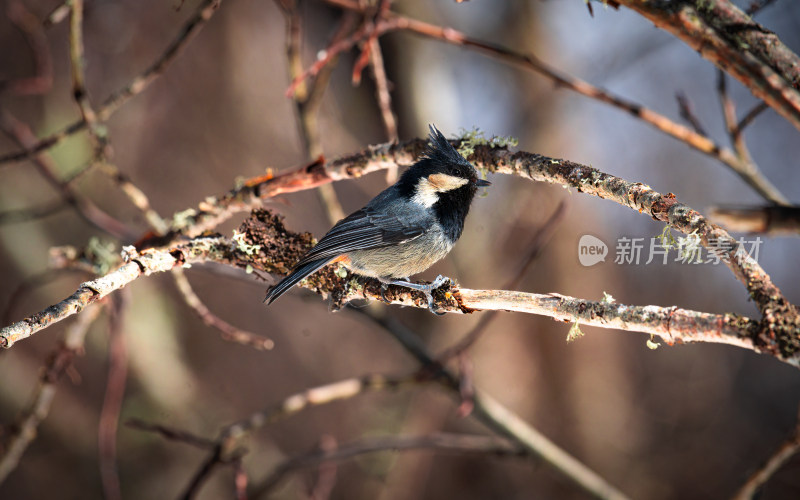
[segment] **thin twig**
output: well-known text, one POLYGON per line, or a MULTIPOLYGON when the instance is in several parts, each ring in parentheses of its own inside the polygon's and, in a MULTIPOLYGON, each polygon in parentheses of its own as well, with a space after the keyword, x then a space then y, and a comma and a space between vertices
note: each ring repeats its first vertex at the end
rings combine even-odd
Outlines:
POLYGON ((789 201, 780 191, 777 187, 770 183, 758 166, 753 160, 746 145, 742 129, 737 122, 735 105, 727 90, 726 76, 722 70, 718 70, 718 76, 717 89, 723 113, 724 122, 732 145, 741 162, 743 168, 733 170, 748 184, 766 200, 778 205, 789 206, 789 201))
POLYGON ((776 451, 769 458, 758 470, 751 474, 745 483, 733 497, 736 500, 750 500, 758 498, 762 488, 771 477, 796 454, 800 451, 800 417, 797 424, 790 437, 780 445, 776 451))
POLYGON ((487 455, 501 457, 523 457, 527 454, 522 448, 503 438, 476 435, 437 433, 423 436, 385 436, 364 438, 341 445, 332 450, 318 449, 306 454, 293 457, 279 464, 267 478, 253 488, 251 498, 259 498, 271 492, 290 473, 296 470, 312 467, 325 463, 348 460, 364 454, 386 451, 427 450, 436 453, 463 455, 487 455))
POLYGON ((258 350, 270 350, 274 348, 274 341, 270 339, 248 331, 237 328, 214 314, 209 309, 195 293, 185 275, 182 268, 173 268, 172 275, 177 286, 184 300, 205 324, 219 330, 222 339, 228 341, 252 347, 258 350))
POLYGON ((682 92, 678 92, 676 95, 676 99, 678 103, 680 115, 684 120, 690 124, 697 133, 706 136, 708 136, 698 117, 694 113, 691 103, 686 95, 682 92))
MULTIPOLYGON (((295 106, 301 139, 306 155, 307 160, 311 161, 322 156, 323 152, 319 131, 317 116, 324 92, 329 82, 336 59, 336 53, 332 53, 326 64, 316 72, 316 77, 308 85, 304 80, 292 95, 295 106)), ((302 26, 298 6, 295 0, 277 1, 284 13, 286 20, 286 52, 290 78, 294 81, 303 70, 301 54, 302 26)), ((334 224, 346 216, 334 189, 331 185, 321 185, 316 190, 330 223, 334 224)), ((335 44, 344 37, 344 31, 350 23, 344 18, 331 43, 335 44)))
POLYGON ((118 500, 122 499, 117 459, 117 432, 124 395, 128 368, 128 349, 124 329, 124 316, 128 294, 120 293, 113 296, 109 320, 109 363, 106 388, 100 415, 98 434, 98 442, 100 465, 100 474, 105 500, 118 500))
MULTIPOLYGON (((390 83, 387 76, 381 46, 379 40, 376 38, 369 42, 371 46, 369 50, 370 64, 371 72, 375 83, 377 100, 381 118, 389 142, 399 142, 397 119, 392 107, 392 101, 390 87, 390 83)), ((398 179, 398 166, 387 168, 386 179, 387 184, 393 184, 398 179)))
MULTIPOLYGON (((318 473, 316 483, 308 496, 310 500, 329 500, 336 482, 338 465, 333 461, 326 461, 318 464, 318 473)), ((336 438, 328 434, 324 434, 320 437, 318 451, 322 453, 331 453, 340 448, 336 438)), ((256 499, 259 495, 253 493, 252 497, 256 499)), ((256 486, 255 490, 258 490, 258 486, 256 486)))
POLYGON ((138 419, 130 419, 125 422, 125 426, 134 429, 157 434, 166 439, 187 444, 203 450, 208 450, 213 449, 216 444, 215 440, 204 438, 188 432, 161 425, 149 423, 138 419))
POLYGON ((769 107, 766 103, 762 101, 753 107, 739 122, 736 128, 737 133, 740 133, 750 124, 765 110, 769 109, 769 107))
POLYGON ((83 353, 83 344, 84 338, 89 328, 99 314, 101 307, 96 305, 88 308, 67 329, 63 340, 59 345, 50 355, 40 376, 38 386, 33 395, 31 403, 20 415, 12 433, 8 436, 0 458, 0 483, 2 483, 17 466, 25 451, 36 436, 38 426, 48 415, 57 390, 57 383, 72 364, 73 357, 83 353))

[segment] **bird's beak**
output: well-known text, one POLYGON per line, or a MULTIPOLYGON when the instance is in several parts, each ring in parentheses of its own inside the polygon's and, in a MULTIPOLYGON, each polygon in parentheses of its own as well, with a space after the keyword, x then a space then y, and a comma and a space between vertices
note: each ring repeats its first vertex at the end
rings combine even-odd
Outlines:
POLYGON ((488 181, 483 179, 479 179, 476 181, 476 185, 479 187, 486 187, 491 185, 491 182, 488 181))

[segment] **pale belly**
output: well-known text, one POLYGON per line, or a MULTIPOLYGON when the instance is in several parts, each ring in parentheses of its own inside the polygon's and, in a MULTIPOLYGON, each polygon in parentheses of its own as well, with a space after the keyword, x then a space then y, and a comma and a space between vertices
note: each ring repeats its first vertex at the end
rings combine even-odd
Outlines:
POLYGON ((379 278, 406 278, 423 271, 446 256, 452 248, 453 244, 448 242, 439 231, 431 231, 411 241, 397 246, 365 251, 355 251, 348 253, 350 260, 348 267, 358 274, 379 278))

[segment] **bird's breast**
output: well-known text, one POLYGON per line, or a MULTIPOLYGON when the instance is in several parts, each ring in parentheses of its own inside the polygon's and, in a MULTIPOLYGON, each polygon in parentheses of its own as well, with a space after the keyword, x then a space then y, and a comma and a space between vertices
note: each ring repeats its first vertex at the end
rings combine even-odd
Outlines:
POLYGON ((432 229, 417 238, 401 244, 382 248, 352 251, 348 253, 351 262, 347 266, 357 273, 367 276, 385 278, 400 278, 409 277, 425 270, 446 256, 453 247, 453 242, 446 237, 440 226, 436 224, 432 229))

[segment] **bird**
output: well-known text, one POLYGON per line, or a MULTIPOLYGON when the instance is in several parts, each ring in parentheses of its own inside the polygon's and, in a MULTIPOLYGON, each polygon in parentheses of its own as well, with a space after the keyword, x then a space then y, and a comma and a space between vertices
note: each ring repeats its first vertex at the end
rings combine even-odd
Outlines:
POLYGON ((466 217, 478 188, 492 185, 489 181, 480 178, 474 166, 463 157, 434 125, 430 124, 429 141, 425 153, 401 175, 397 182, 378 194, 363 207, 336 223, 295 265, 288 275, 268 290, 264 301, 269 305, 299 282, 329 264, 340 263, 357 274, 378 279, 382 284, 382 292, 391 284, 423 292, 427 300, 429 310, 435 314, 432 291, 451 280, 440 275, 430 284, 411 283, 408 278, 425 270, 448 254, 462 234, 466 217))

